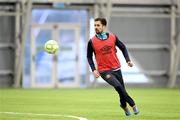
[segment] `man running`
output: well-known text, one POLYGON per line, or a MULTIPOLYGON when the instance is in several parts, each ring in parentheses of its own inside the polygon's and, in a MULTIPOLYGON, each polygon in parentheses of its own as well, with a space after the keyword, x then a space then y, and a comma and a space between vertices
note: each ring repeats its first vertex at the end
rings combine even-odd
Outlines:
POLYGON ((96 35, 89 40, 87 50, 87 58, 92 71, 93 71, 94 76, 97 78, 100 76, 108 83, 115 88, 115 89, 118 93, 120 98, 120 106, 124 111, 126 116, 130 116, 132 114, 127 106, 127 103, 131 106, 134 113, 136 116, 139 112, 139 111, 134 101, 128 94, 125 88, 123 79, 120 67, 121 67, 120 62, 116 54, 117 53, 116 46, 121 50, 126 60, 128 66, 132 68, 133 64, 130 59, 125 45, 119 40, 117 36, 111 33, 105 32, 105 27, 106 29, 107 22, 105 18, 97 18, 93 21, 95 21, 94 25, 95 29, 96 35), (97 69, 96 70, 95 65, 93 59, 93 52, 95 55, 97 65, 97 69))

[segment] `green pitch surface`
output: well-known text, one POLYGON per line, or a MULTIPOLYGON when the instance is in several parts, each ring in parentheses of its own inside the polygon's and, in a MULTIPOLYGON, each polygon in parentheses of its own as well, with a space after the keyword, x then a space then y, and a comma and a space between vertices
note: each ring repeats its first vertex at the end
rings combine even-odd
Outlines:
POLYGON ((136 116, 132 114, 130 117, 126 117, 121 109, 120 110, 118 96, 113 88, 96 88, 92 89, 0 89, 0 120, 86 120, 74 117, 82 117, 88 120, 180 120, 180 89, 141 89, 133 88, 127 89, 129 93, 135 100, 140 110, 140 114, 136 116), (12 113, 6 113, 10 111, 12 113))

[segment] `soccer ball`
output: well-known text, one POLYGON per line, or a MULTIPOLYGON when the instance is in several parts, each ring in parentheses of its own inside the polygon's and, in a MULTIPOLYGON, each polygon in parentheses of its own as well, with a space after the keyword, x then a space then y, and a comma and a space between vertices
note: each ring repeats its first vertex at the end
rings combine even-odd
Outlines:
POLYGON ((59 48, 58 43, 54 40, 49 40, 45 43, 44 48, 44 49, 47 53, 52 54, 53 54, 57 53, 57 52, 59 48))

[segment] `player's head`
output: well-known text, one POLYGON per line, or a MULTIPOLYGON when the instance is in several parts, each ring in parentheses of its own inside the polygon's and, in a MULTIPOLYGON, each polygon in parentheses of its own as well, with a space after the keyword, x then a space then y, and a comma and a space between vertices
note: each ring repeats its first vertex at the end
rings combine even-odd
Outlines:
POLYGON ((107 24, 107 22, 105 18, 96 18, 94 21, 94 25, 96 34, 102 33, 105 29, 107 24))

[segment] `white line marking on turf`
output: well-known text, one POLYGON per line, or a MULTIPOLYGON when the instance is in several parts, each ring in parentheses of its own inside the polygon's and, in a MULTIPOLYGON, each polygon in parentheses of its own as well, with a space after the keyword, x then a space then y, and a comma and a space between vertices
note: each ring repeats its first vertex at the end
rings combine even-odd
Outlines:
POLYGON ((0 114, 4 114, 15 115, 29 115, 38 116, 42 116, 55 117, 60 117, 73 118, 80 120, 89 120, 86 118, 76 116, 68 115, 52 114, 45 114, 31 113, 26 113, 12 112, 0 112, 0 114))

